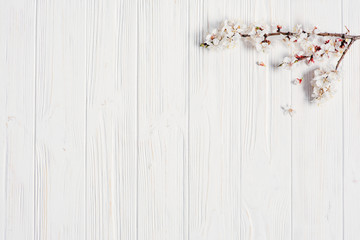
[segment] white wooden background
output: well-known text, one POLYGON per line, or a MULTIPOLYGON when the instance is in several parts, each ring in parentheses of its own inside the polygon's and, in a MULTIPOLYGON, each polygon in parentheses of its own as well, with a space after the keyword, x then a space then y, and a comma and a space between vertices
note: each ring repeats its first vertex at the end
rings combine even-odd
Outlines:
POLYGON ((207 32, 226 18, 238 18, 246 22, 260 20, 288 25, 299 23, 315 25, 326 31, 341 32, 347 25, 354 34, 360 34, 359 2, 351 0, 77 0, 0 0, 0 240, 51 239, 82 240, 98 239, 151 240, 203 240, 207 239, 228 240, 358 240, 360 233, 360 44, 356 42, 342 64, 345 72, 340 90, 334 99, 320 107, 309 103, 310 91, 308 82, 300 86, 293 86, 290 81, 306 72, 305 81, 309 81, 311 73, 303 69, 283 72, 270 66, 279 62, 288 51, 278 46, 267 56, 245 47, 225 52, 214 52, 199 48, 199 44, 207 32), (293 118, 283 115, 280 106, 291 103, 298 111, 293 118), (267 68, 256 66, 255 61, 265 61, 267 68))

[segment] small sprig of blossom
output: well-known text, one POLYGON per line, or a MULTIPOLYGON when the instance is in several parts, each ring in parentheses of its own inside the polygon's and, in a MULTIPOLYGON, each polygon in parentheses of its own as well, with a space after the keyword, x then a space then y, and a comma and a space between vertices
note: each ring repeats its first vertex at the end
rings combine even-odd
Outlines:
MULTIPOLYGON (((340 75, 337 69, 340 62, 348 49, 354 41, 360 38, 360 36, 350 36, 348 28, 345 34, 341 34, 321 33, 317 27, 306 29, 301 25, 297 25, 290 31, 285 30, 282 26, 256 23, 245 25, 238 21, 231 21, 227 20, 222 23, 220 27, 214 30, 206 36, 205 40, 200 46, 212 49, 224 49, 237 47, 241 44, 241 40, 244 39, 252 44, 258 52, 266 52, 272 44, 268 37, 277 36, 281 36, 284 43, 292 49, 292 55, 284 58, 278 66, 287 69, 289 69, 295 65, 304 64, 311 65, 316 63, 321 66, 314 71, 314 79, 310 82, 313 88, 312 97, 312 102, 321 103, 333 96, 336 91, 336 88, 340 79, 340 75), (334 60, 338 60, 336 66, 332 68, 327 67, 325 68, 320 65, 330 66, 334 65, 334 60)), ((298 78, 293 84, 301 84, 302 78, 298 78)), ((261 66, 265 66, 265 64, 257 63, 261 66)))
POLYGON ((292 117, 296 112, 294 108, 290 105, 284 105, 286 106, 282 106, 283 113, 286 114, 290 115, 292 117))
POLYGON ((295 78, 297 79, 293 80, 293 84, 296 85, 300 85, 302 83, 303 79, 304 78, 295 78))

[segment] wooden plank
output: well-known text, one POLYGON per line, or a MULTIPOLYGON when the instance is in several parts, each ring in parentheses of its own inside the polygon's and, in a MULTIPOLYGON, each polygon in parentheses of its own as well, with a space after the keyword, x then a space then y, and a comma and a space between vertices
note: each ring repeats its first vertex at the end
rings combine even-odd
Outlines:
POLYGON ((33 239, 34 219, 34 192, 33 194, 34 182, 33 166, 34 160, 34 101, 35 97, 34 90, 34 68, 35 60, 34 56, 35 46, 35 22, 36 17, 35 6, 35 1, 18 0, 14 1, 2 1, 0 11, 1 20, 0 27, 0 138, 0 239, 33 239))
POLYGON ((189 97, 190 105, 189 140, 189 239, 240 239, 240 177, 241 152, 240 143, 240 91, 241 77, 245 68, 240 61, 245 59, 242 52, 246 51, 244 47, 227 51, 212 51, 198 46, 204 40, 207 33, 218 26, 222 21, 243 16, 247 14, 248 7, 247 2, 231 1, 200 1, 190 1, 190 60, 189 97))
POLYGON ((34 239, 85 239, 84 232, 85 215, 84 198, 85 194, 84 187, 85 112, 85 10, 85 1, 72 1, 38 0, 37 5, 36 70, 36 130, 34 178, 35 184, 34 192, 35 196, 35 216, 34 239))
POLYGON ((138 132, 139 136, 138 147, 139 152, 138 163, 138 239, 183 239, 187 237, 186 228, 186 178, 187 170, 186 166, 188 143, 187 125, 188 119, 187 95, 188 73, 188 0, 168 1, 154 1, 140 0, 138 7, 138 43, 138 124, 138 132))
MULTIPOLYGON (((290 81, 288 72, 272 71, 273 62, 284 52, 279 49, 273 51, 271 59, 255 53, 254 49, 241 48, 227 52, 214 52, 204 51, 194 44, 191 48, 190 109, 190 203, 190 239, 287 239, 290 235, 290 204, 291 194, 290 183, 290 121, 282 115, 280 105, 290 99, 290 81), (255 64, 257 60, 264 60, 269 67, 263 69, 255 64)), ((283 13, 288 6, 287 2, 275 3, 280 9, 268 11, 269 7, 266 2, 258 2, 254 4, 231 2, 216 2, 204 3, 200 1, 194 4, 190 22, 194 22, 190 31, 195 42, 199 42, 204 38, 204 34, 226 18, 242 17, 244 21, 253 22, 255 18, 268 17, 269 21, 276 20, 286 24, 288 15, 276 18, 278 11, 283 13), (206 29, 201 29, 207 22, 216 22, 206 29)))
POLYGON ((137 59, 137 7, 132 0, 107 0, 105 1, 87 1, 86 14, 86 107, 87 130, 86 139, 86 224, 86 239, 136 239, 136 196, 137 163, 136 159, 137 121, 136 101, 137 71, 136 67, 137 59))
MULTIPOLYGON (((241 180, 242 218, 242 239, 285 239, 291 239, 291 116, 284 116, 281 106, 291 103, 291 72, 275 68, 288 53, 288 49, 282 45, 280 38, 272 38, 272 49, 268 54, 258 53, 252 48, 247 64, 243 59, 244 74, 241 79, 241 151, 242 161, 241 170, 242 176, 241 180), (255 62, 265 62, 266 67, 257 66, 255 62)), ((269 24, 279 24, 285 27, 290 25, 290 1, 285 0, 267 1, 252 1, 250 12, 250 19, 269 24)))
MULTIPOLYGON (((328 102, 319 106, 310 103, 311 91, 310 82, 313 76, 313 68, 298 68, 293 70, 293 78, 305 75, 303 89, 293 86, 293 95, 292 102, 297 112, 292 121, 292 156, 293 190, 292 209, 293 239, 315 239, 342 239, 343 230, 342 211, 342 177, 343 147, 342 128, 343 124, 342 117, 342 94, 341 90, 328 102)), ((337 32, 342 30, 341 25, 341 1, 337 0, 326 1, 326 11, 318 11, 324 7, 324 2, 308 0, 291 2, 291 15, 293 24, 301 23, 311 27, 315 25, 321 30, 337 32)))
MULTIPOLYGON (((360 83, 360 61, 359 57, 360 49, 359 42, 355 42, 349 50, 342 63, 343 75, 343 106, 344 156, 344 177, 343 181, 344 187, 344 224, 344 240, 357 239, 360 234, 360 208, 359 204, 360 200, 360 164, 359 160, 360 152, 360 83)), ((350 28, 352 34, 360 35, 360 16, 354 10, 358 4, 358 2, 343 0, 343 24, 349 28, 350 28)))

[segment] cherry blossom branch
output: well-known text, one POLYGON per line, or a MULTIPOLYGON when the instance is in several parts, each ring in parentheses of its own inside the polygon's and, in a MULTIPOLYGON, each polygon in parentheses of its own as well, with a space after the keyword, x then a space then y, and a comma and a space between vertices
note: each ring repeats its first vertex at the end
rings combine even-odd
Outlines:
MULTIPOLYGON (((344 39, 351 39, 351 40, 348 46, 343 53, 337 63, 335 70, 337 70, 339 66, 345 55, 351 46, 356 40, 360 39, 360 35, 352 35, 340 33, 329 33, 326 32, 322 33, 318 33, 314 35, 325 37, 325 36, 332 37, 338 37, 344 39)), ((290 32, 283 32, 279 31, 272 33, 264 34, 264 39, 268 38, 267 37, 283 35, 288 36, 292 36, 296 33, 290 32)), ((250 35, 248 34, 241 34, 242 37, 250 37, 250 35)), ((312 56, 304 56, 301 60, 311 57, 312 56)))
MULTIPOLYGON (((360 39, 360 35, 351 35, 340 33, 329 33, 326 32, 322 33, 318 33, 314 35, 325 37, 325 36, 332 37, 339 37, 345 40, 346 39, 351 39, 351 40, 348 46, 343 53, 337 63, 335 70, 337 70, 339 66, 345 55, 351 46, 356 40, 360 39)), ((285 32, 277 31, 279 32, 267 33, 269 34, 264 34, 264 39, 267 39, 267 37, 284 35, 285 36, 292 36, 296 34, 297 33, 291 32, 285 32)), ((302 57, 297 59, 298 61, 303 60, 309 58, 311 59, 311 56, 300 56, 302 57)), ((248 34, 241 34, 241 37, 252 37, 248 34)))
MULTIPOLYGON (((239 22, 225 20, 219 28, 215 29, 207 35, 205 41, 199 46, 212 49, 217 49, 232 48, 240 45, 241 39, 245 39, 253 44, 256 50, 265 52, 272 44, 268 38, 275 36, 283 36, 282 41, 292 48, 292 55, 284 58, 279 67, 289 68, 298 63, 303 62, 309 64, 324 64, 314 72, 314 77, 311 83, 313 90, 312 96, 314 101, 319 103, 333 96, 336 91, 337 83, 340 79, 338 68, 344 57, 354 42, 360 39, 360 35, 351 35, 349 30, 345 33, 337 33, 321 32, 315 27, 309 30, 305 30, 301 25, 297 25, 293 31, 284 31, 281 25, 271 26, 264 24, 256 24, 244 25, 239 22), (338 61, 334 65, 330 62, 334 59, 338 61)), ((266 66, 266 64, 262 63, 258 66, 266 66)), ((302 81, 298 81, 300 85, 302 81)))
MULTIPOLYGON (((356 40, 360 39, 360 35, 352 35, 341 33, 330 33, 325 32, 321 33, 314 34, 316 35, 326 37, 324 36, 333 37, 337 37, 345 39, 352 39, 356 40)), ((264 34, 265 39, 267 37, 284 35, 285 36, 293 36, 297 33, 291 32, 283 32, 279 31, 281 32, 274 32, 266 34, 264 34)), ((247 38, 245 37, 250 37, 250 35, 248 34, 241 34, 241 37, 247 38)), ((304 33, 306 33, 305 31, 304 33)))
MULTIPOLYGON (((337 70, 339 66, 345 55, 348 51, 351 46, 355 41, 360 39, 360 35, 352 35, 340 33, 329 33, 326 32, 322 33, 318 33, 314 35, 325 37, 325 36, 332 37, 338 37, 344 39, 351 39, 351 40, 348 46, 343 53, 337 63, 335 70, 337 70)), ((276 36, 283 35, 288 36, 292 36, 295 34, 292 32, 282 32, 280 31, 278 32, 266 34, 264 36, 265 40, 268 36, 276 36)), ((244 37, 250 37, 250 35, 246 34, 245 34, 241 36, 244 37)), ((308 56, 305 58, 309 57, 311 56, 308 56)))

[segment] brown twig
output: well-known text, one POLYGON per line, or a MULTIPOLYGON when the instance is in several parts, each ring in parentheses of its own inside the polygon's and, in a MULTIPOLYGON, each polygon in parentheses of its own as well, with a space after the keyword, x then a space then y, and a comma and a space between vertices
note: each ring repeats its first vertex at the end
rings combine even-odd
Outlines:
POLYGON ((340 63, 343 59, 345 55, 351 46, 357 39, 353 38, 353 40, 352 38, 349 44, 341 56, 335 68, 335 70, 337 70, 340 64, 340 63))
MULTIPOLYGON (((360 35, 352 35, 340 33, 330 33, 325 32, 321 33, 318 33, 314 35, 322 36, 337 37, 345 39, 353 39, 357 40, 360 39, 360 35)), ((288 36, 292 36, 297 34, 298 33, 290 32, 272 32, 274 33, 269 33, 264 35, 265 39, 267 37, 283 35, 288 36)), ((248 34, 241 34, 241 37, 250 37, 250 35, 248 34)), ((305 31, 304 33, 306 33, 305 31)))
POLYGON ((316 35, 323 36, 338 37, 345 39, 349 39, 353 40, 352 39, 356 40, 360 39, 360 35, 353 35, 338 33, 328 33, 324 32, 326 33, 319 33, 316 35))

